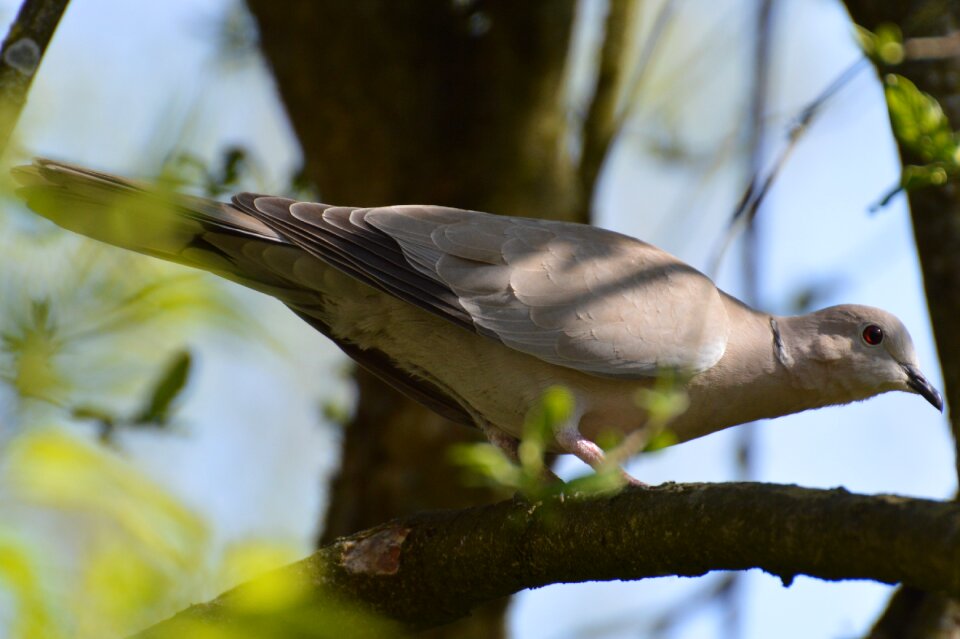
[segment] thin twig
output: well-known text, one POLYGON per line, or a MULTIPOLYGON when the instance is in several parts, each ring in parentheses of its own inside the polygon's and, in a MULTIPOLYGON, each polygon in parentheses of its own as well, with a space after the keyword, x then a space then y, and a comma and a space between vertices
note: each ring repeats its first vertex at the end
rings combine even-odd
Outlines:
POLYGON ((582 129, 583 147, 578 173, 581 193, 585 203, 581 214, 586 222, 589 217, 589 201, 594 191, 596 182, 612 142, 618 132, 617 113, 625 77, 624 54, 629 45, 629 38, 632 31, 633 15, 639 0, 610 0, 605 26, 605 34, 597 74, 597 82, 582 129))
POLYGON ((908 38, 903 42, 904 58, 908 60, 941 60, 949 58, 960 57, 960 31, 953 31, 943 36, 921 37, 908 38))
POLYGON ((0 49, 0 154, 5 150, 25 103, 30 86, 44 54, 70 0, 25 0, 0 49))
POLYGON ((617 113, 614 130, 621 131, 625 122, 632 112, 635 105, 638 101, 641 87, 652 62, 654 56, 673 17, 676 4, 675 0, 665 0, 656 16, 650 31, 645 40, 636 65, 626 89, 626 97, 622 107, 617 113))
MULTIPOLYGON (((773 22, 773 0, 760 0, 757 12, 757 29, 754 48, 753 93, 750 105, 750 146, 749 168, 751 176, 756 176, 762 173, 765 153, 764 149, 766 128, 765 119, 769 82, 770 54, 772 38, 771 34, 773 22)), ((745 268, 746 294, 750 302, 756 302, 759 295, 757 276, 757 245, 755 221, 756 215, 762 202, 757 200, 751 210, 747 211, 748 215, 746 226, 747 243, 744 264, 745 268)))
MULTIPOLYGON (((770 79, 770 66, 775 14, 773 0, 758 0, 756 12, 756 33, 754 41, 754 59, 752 97, 750 105, 750 145, 749 170, 751 175, 759 175, 764 166, 766 137, 766 116, 770 79)), ((762 307, 758 277, 760 244, 756 224, 756 214, 761 204, 762 198, 756 202, 756 208, 747 218, 744 238, 743 269, 746 301, 757 307, 762 307)), ((742 635, 742 611, 740 607, 744 584, 742 574, 733 574, 725 587, 718 589, 716 594, 726 611, 723 623, 724 636, 734 639, 742 635)), ((738 431, 735 447, 735 457, 738 481, 751 480, 754 474, 753 462, 755 443, 755 424, 749 424, 738 431)))
POLYGON ((718 271, 720 263, 727 249, 741 229, 752 222, 756 213, 777 177, 799 141, 827 102, 861 71, 869 67, 867 58, 860 58, 849 66, 811 102, 802 110, 787 134, 787 142, 764 177, 759 172, 755 174, 734 211, 728 228, 710 264, 709 272, 715 275, 718 271))

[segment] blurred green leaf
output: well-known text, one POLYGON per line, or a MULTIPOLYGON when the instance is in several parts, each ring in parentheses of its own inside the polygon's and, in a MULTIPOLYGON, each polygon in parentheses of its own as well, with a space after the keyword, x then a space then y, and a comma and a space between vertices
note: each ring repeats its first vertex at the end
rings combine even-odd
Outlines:
POLYGON ((291 563, 301 558, 299 549, 290 544, 283 544, 273 540, 254 539, 232 544, 228 546, 220 563, 218 581, 225 584, 236 584, 250 580, 278 567, 291 563))
POLYGON ((608 465, 607 467, 596 472, 589 473, 567 482, 564 488, 564 493, 577 497, 588 497, 616 491, 624 486, 625 478, 617 465, 608 465))
POLYGON ((523 482, 521 469, 514 463, 498 448, 492 444, 481 443, 477 444, 460 444, 452 446, 447 453, 451 462, 461 467, 466 471, 465 480, 468 485, 501 486, 516 490, 520 488, 523 482))
POLYGON ((646 425, 643 431, 629 434, 618 448, 611 452, 611 458, 624 460, 640 452, 654 452, 676 444, 678 439, 675 433, 669 428, 669 424, 689 408, 689 399, 676 374, 671 371, 664 371, 657 379, 653 387, 638 389, 635 398, 638 407, 646 413, 646 425))
POLYGON ((193 550, 206 534, 205 527, 196 516, 153 483, 140 475, 130 463, 112 453, 57 429, 47 428, 22 436, 9 444, 0 479, 26 499, 56 507, 96 512, 120 525, 127 533, 165 556, 174 557, 188 565, 196 559, 193 550))
POLYGON ((4 498, 0 503, 0 555, 0 587, 6 593, 13 593, 20 603, 14 617, 16 624, 46 625, 53 614, 59 625, 48 632, 27 632, 14 637, 84 637, 123 636, 160 618, 163 614, 182 607, 190 600, 191 584, 209 551, 209 536, 203 521, 151 481, 141 475, 132 464, 111 452, 58 428, 33 428, 9 443, 0 459, 0 481, 4 498), (5 536, 23 525, 17 514, 24 511, 70 528, 66 539, 55 530, 46 536, 42 527, 30 526, 36 551, 28 555, 4 543, 5 536), (42 567, 55 566, 57 561, 69 564, 44 573, 54 582, 44 582, 42 567))
POLYGON ((904 58, 903 40, 902 33, 898 25, 890 23, 886 23, 878 26, 874 33, 862 27, 857 27, 859 39, 865 54, 879 66, 893 66, 901 63, 904 58))
POLYGON ((128 635, 160 620, 196 601, 251 579, 255 581, 232 592, 222 600, 227 616, 236 623, 224 626, 203 621, 183 621, 157 637, 253 639, 303 637, 397 636, 398 626, 338 599, 334 591, 319 596, 325 605, 318 608, 316 586, 305 582, 302 572, 274 569, 292 562, 301 552, 297 547, 270 541, 252 541, 233 544, 218 562, 210 561, 210 536, 201 520, 121 457, 58 428, 33 429, 14 439, 0 454, 0 486, 4 487, 0 508, 0 595, 4 602, 0 635, 20 639, 90 639, 128 635), (32 534, 29 546, 9 531, 18 525, 17 514, 29 506, 30 519, 41 517, 54 525, 49 536, 32 534), (69 526, 68 548, 59 530, 65 525, 69 526), (68 560, 69 570, 56 565, 58 555, 68 560))
POLYGON ((331 400, 323 401, 321 405, 321 413, 326 421, 339 426, 347 426, 352 415, 351 409, 347 404, 340 400, 331 400))
POLYGON ((647 420, 654 430, 659 430, 666 426, 669 422, 687 410, 689 404, 689 400, 685 391, 669 373, 658 377, 654 388, 639 388, 636 395, 636 404, 647 413, 647 420))
POLYGON ((188 380, 191 368, 191 355, 189 351, 181 351, 174 356, 153 388, 148 400, 141 410, 131 421, 137 424, 146 424, 165 425, 169 420, 171 407, 175 399, 180 395, 188 380))
POLYGON ((449 459, 466 470, 466 482, 475 485, 501 486, 514 490, 519 490, 530 499, 562 491, 562 483, 555 481, 548 469, 545 460, 548 444, 553 441, 555 431, 565 423, 573 413, 575 404, 572 393, 566 388, 555 386, 546 390, 540 401, 527 413, 522 437, 518 447, 519 466, 511 460, 498 448, 490 444, 466 444, 450 447, 449 459))
POLYGON ((896 136, 904 146, 926 163, 942 163, 941 168, 953 171, 956 166, 958 148, 957 139, 944 112, 938 102, 927 94, 922 92, 909 80, 897 74, 887 74, 884 79, 885 92, 893 130, 896 136))
POLYGON ((39 557, 26 545, 11 535, 0 535, 0 585, 5 586, 7 591, 13 594, 13 602, 14 613, 12 622, 8 627, 11 636, 19 639, 55 637, 61 635, 54 620, 54 610, 48 594, 44 588, 38 572, 39 557))
POLYGON ((164 369, 152 388, 148 389, 148 395, 141 408, 128 417, 100 406, 82 404, 72 408, 70 414, 73 419, 95 421, 99 427, 100 442, 112 443, 114 433, 118 427, 125 426, 163 428, 169 424, 175 401, 187 384, 191 366, 191 356, 189 351, 181 351, 174 356, 164 369))
POLYGON ((12 325, 0 334, 4 349, 11 355, 12 361, 8 369, 0 374, 16 391, 21 397, 46 398, 55 395, 56 390, 67 385, 67 381, 64 376, 54 365, 54 357, 62 347, 62 343, 58 336, 58 331, 50 316, 50 303, 46 300, 31 300, 27 317, 18 317, 13 320, 12 325))
POLYGON ((522 482, 528 491, 537 492, 542 486, 546 469, 545 458, 548 444, 553 441, 555 432, 569 420, 575 408, 575 400, 569 389, 561 386, 552 386, 545 391, 540 401, 526 416, 523 433, 518 449, 518 454, 522 472, 522 482))
POLYGON ((643 449, 643 452, 654 452, 674 445, 679 442, 675 432, 665 427, 651 436, 643 449))

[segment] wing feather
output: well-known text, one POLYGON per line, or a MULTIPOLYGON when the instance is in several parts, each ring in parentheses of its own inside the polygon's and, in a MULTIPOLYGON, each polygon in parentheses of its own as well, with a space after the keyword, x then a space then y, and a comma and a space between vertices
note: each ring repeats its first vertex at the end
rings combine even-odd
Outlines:
POLYGON ((334 207, 275 198, 240 195, 234 202, 291 242, 358 279, 449 320, 548 362, 596 375, 631 378, 652 376, 666 368, 697 372, 716 364, 725 351, 729 326, 721 296, 709 278, 669 254, 633 238, 588 226, 549 221, 506 217, 436 206, 398 206, 375 208, 334 207))

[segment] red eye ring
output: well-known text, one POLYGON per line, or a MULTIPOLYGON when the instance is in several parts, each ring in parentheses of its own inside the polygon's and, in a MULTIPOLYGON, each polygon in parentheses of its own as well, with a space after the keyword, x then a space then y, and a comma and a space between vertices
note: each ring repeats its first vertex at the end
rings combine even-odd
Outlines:
POLYGON ((862 337, 865 343, 871 346, 877 346, 883 341, 884 333, 882 328, 875 324, 869 324, 862 330, 862 337))

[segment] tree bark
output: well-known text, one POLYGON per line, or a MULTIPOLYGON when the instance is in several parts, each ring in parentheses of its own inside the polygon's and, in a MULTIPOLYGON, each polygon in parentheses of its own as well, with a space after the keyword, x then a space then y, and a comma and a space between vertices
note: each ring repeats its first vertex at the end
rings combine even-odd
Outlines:
MULTIPOLYGON (((575 4, 573 0, 478 1, 418 0, 289 1, 247 0, 259 24, 262 49, 272 67, 280 93, 303 150, 305 170, 325 201, 342 205, 440 204, 507 214, 574 219, 582 209, 575 172, 565 148, 566 114, 561 95, 575 4)), ((465 488, 445 456, 450 444, 478 439, 478 432, 448 422, 402 396, 362 370, 356 375, 359 391, 355 416, 344 432, 341 471, 331 485, 329 507, 320 544, 396 517, 420 511, 488 503, 499 497, 494 491, 465 488)), ((472 619, 471 626, 452 629, 449 636, 502 637, 504 601, 472 619)))
MULTIPOLYGON (((908 192, 914 234, 919 255, 928 305, 944 379, 944 391, 956 448, 960 438, 960 412, 951 409, 960 405, 960 331, 957 326, 960 315, 960 212, 960 189, 954 180, 941 187, 931 187, 908 192)), ((954 35, 960 20, 960 3, 943 0, 905 0, 897 2, 882 0, 844 0, 854 22, 872 31, 884 24, 898 25, 907 43, 914 38, 938 38, 954 35)), ((878 621, 871 635, 877 639, 884 637, 926 638, 949 636, 950 631, 960 632, 959 602, 935 593, 900 592, 895 596, 882 619, 878 621)), ((895 72, 909 79, 920 89, 936 98, 954 127, 960 122, 960 56, 947 55, 906 61, 892 69, 878 69, 879 73, 895 72)), ((903 164, 923 164, 901 143, 899 148, 903 164)))
MULTIPOLYGON (((759 568, 778 576, 788 585, 799 573, 829 580, 866 578, 888 583, 900 582, 929 591, 960 595, 960 504, 887 496, 862 496, 841 489, 820 490, 773 484, 735 483, 670 485, 653 488, 630 487, 617 494, 592 498, 556 497, 534 502, 514 500, 469 509, 413 515, 332 543, 306 559, 265 577, 276 582, 284 578, 304 586, 300 602, 313 610, 336 609, 345 600, 360 603, 364 609, 400 623, 405 630, 434 627, 468 615, 474 607, 524 589, 558 583, 641 578, 669 575, 697 576, 713 570, 740 570, 759 568)), ((172 636, 193 623, 215 623, 221 628, 257 621, 237 607, 247 591, 258 591, 256 581, 224 594, 212 602, 192 607, 140 636, 157 638, 172 636)), ((290 610, 269 610, 265 619, 283 618, 290 610)))

